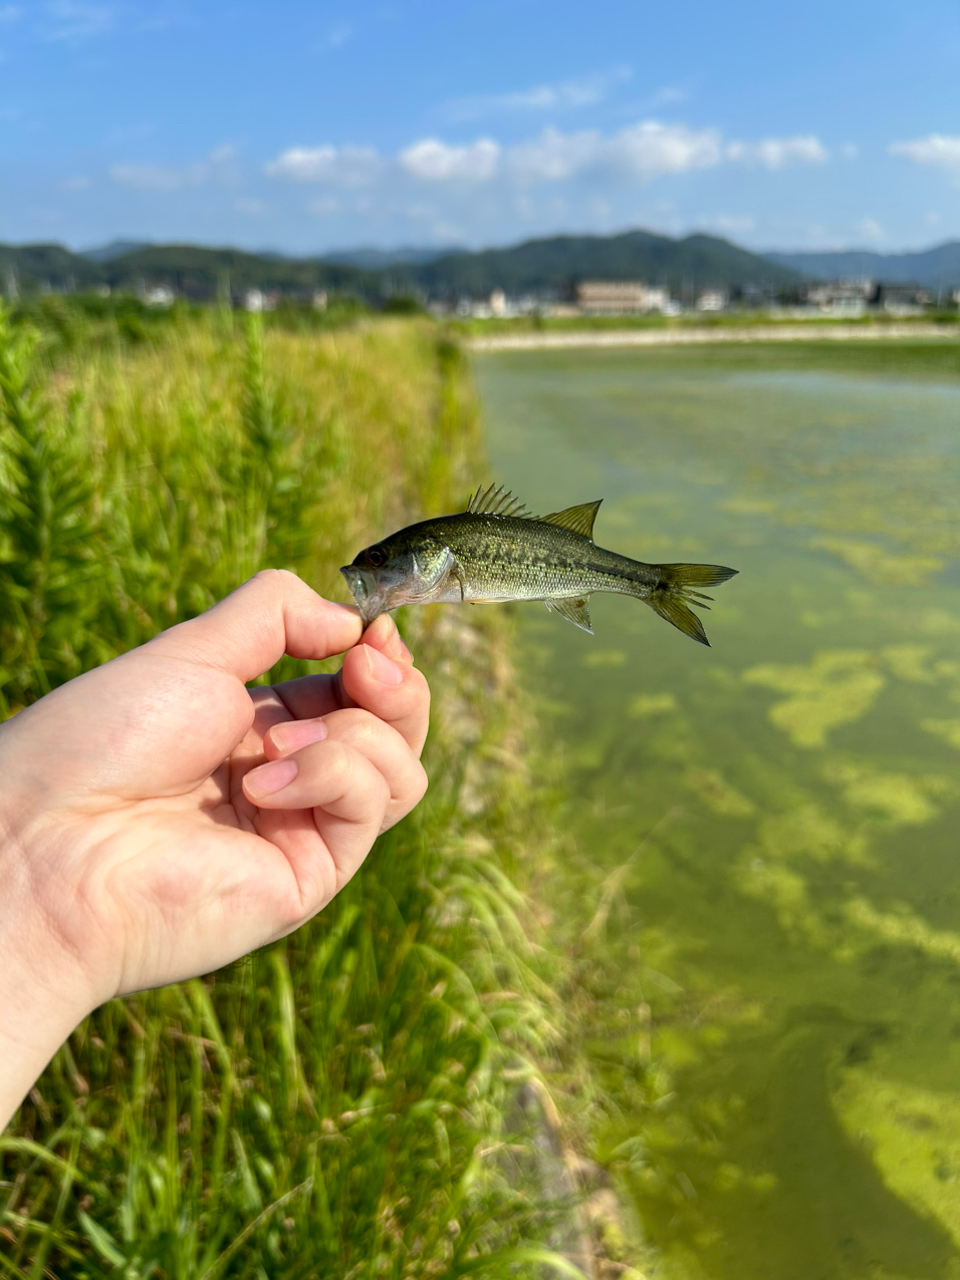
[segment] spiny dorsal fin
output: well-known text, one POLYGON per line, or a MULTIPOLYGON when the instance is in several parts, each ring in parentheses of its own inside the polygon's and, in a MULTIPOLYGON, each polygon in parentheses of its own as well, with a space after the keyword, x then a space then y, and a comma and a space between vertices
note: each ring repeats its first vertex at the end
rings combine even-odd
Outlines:
POLYGON ((548 523, 569 529, 584 536, 592 541, 593 535, 593 527, 598 509, 603 499, 582 504, 542 517, 543 522, 548 523))
POLYGON ((544 601, 547 608, 558 613, 588 633, 593 635, 593 630, 589 614, 587 597, 575 598, 548 599, 544 601))
POLYGON ((493 483, 485 489, 481 487, 470 497, 466 510, 469 513, 532 519, 524 504, 501 486, 497 487, 493 483))

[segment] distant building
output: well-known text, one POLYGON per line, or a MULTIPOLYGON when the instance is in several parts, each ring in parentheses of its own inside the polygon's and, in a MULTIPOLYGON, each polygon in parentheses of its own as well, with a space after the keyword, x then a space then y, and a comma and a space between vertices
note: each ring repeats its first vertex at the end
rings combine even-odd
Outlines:
POLYGON ((876 287, 874 281, 867 279, 839 280, 808 285, 803 291, 802 297, 808 306, 817 308, 822 314, 850 318, 857 318, 866 314, 867 306, 873 299, 876 287))
POLYGON ((921 286, 905 283, 887 283, 879 282, 876 287, 871 300, 874 305, 888 314, 905 316, 922 314, 925 309, 933 304, 933 294, 921 286))
POLYGON ((507 301, 505 293, 502 289, 496 288, 491 293, 489 297, 489 307, 491 315, 495 317, 501 317, 507 315, 507 301))
POLYGON ((173 305, 175 298, 173 289, 166 285, 159 285, 146 288, 143 292, 142 299, 145 305, 152 308, 165 309, 173 305))
POLYGON ((315 290, 312 297, 312 306, 314 310, 322 312, 327 309, 329 300, 327 290, 315 290))
POLYGON ((242 296, 242 303, 243 309, 249 312, 255 312, 274 311, 281 296, 279 291, 265 292, 258 288, 252 288, 245 291, 242 296))
POLYGON ((575 285, 575 299, 581 311, 588 314, 638 314, 667 310, 670 305, 669 293, 665 288, 649 286, 639 281, 618 281, 586 280, 575 285))
POLYGON ((728 297, 726 293, 716 289, 703 291, 696 299, 696 310, 700 312, 719 312, 724 310, 728 302, 728 297))

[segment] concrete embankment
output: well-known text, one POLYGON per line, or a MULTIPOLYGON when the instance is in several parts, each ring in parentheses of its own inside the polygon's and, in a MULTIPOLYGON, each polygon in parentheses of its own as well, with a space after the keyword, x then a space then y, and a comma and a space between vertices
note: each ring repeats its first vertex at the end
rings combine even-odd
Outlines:
POLYGON ((871 324, 818 324, 814 323, 743 326, 652 329, 542 331, 509 334, 505 333, 469 339, 466 344, 471 351, 535 350, 597 347, 612 347, 746 343, 936 339, 952 342, 960 341, 960 327, 909 323, 871 324))

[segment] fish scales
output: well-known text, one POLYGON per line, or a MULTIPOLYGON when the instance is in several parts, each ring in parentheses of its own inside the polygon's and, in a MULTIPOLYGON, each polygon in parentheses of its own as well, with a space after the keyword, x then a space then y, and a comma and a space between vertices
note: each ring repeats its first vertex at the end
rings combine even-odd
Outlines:
POLYGON ((459 602, 480 603, 539 600, 584 630, 592 632, 587 601, 593 592, 612 592, 640 598, 662 617, 700 643, 709 644, 701 622, 690 606, 706 608, 709 598, 697 588, 719 585, 738 571, 723 566, 688 564, 648 564, 596 546, 592 529, 600 501, 586 503, 541 517, 531 516, 512 494, 492 486, 473 495, 465 512, 425 520, 401 530, 360 552, 353 562, 341 569, 367 625, 380 613, 411 604, 459 602))
POLYGON ((464 513, 452 518, 421 522, 435 531, 451 549, 463 569, 464 600, 472 602, 536 601, 552 598, 574 598, 597 591, 623 592, 625 582, 631 583, 630 595, 645 584, 652 590, 660 576, 655 568, 598 547, 589 539, 572 530, 527 519, 464 513), (648 584, 637 580, 647 576, 648 584))

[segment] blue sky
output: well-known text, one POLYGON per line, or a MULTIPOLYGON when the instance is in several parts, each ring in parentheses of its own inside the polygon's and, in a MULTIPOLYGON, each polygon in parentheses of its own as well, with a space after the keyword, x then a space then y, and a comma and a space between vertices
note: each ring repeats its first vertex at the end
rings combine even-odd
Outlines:
POLYGON ((360 245, 501 244, 554 232, 606 232, 639 226, 675 235, 704 229, 757 249, 867 247, 891 252, 960 237, 960 5, 929 0, 920 4, 810 0, 646 3, 641 0, 401 0, 397 3, 205 0, 0 0, 0 242, 54 240, 82 249, 119 237, 235 245, 307 254, 360 245))

